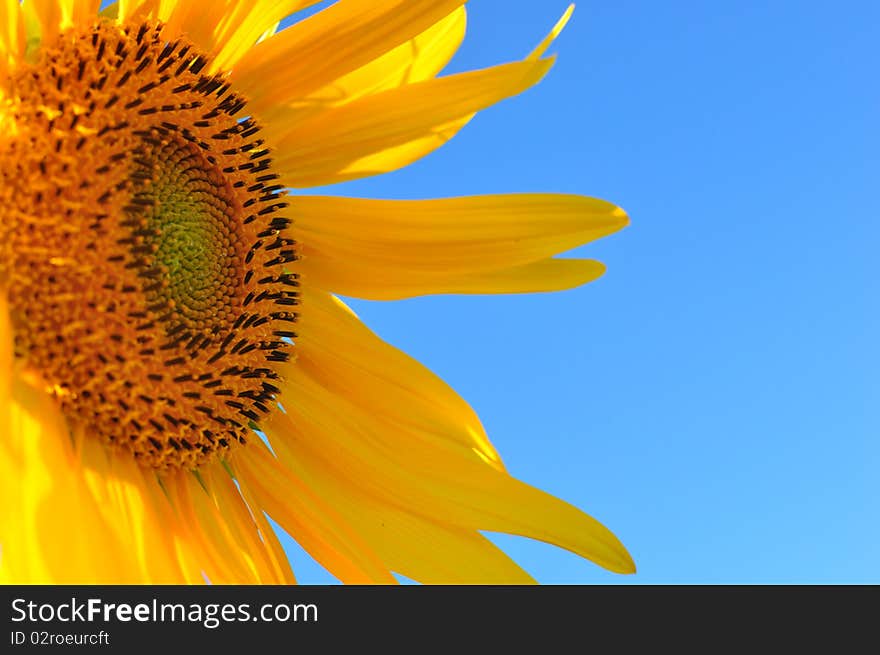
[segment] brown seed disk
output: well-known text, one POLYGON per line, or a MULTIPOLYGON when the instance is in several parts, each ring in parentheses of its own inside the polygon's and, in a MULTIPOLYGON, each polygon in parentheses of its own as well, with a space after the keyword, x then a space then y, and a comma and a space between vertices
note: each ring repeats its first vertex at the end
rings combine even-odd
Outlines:
POLYGON ((193 468, 236 443, 244 443, 261 418, 276 407, 276 363, 289 359, 297 316, 296 246, 288 234, 287 204, 257 126, 223 77, 203 74, 208 62, 187 43, 164 38, 161 25, 148 24, 126 28, 105 21, 84 32, 69 31, 40 53, 38 62, 18 67, 10 80, 5 111, 16 130, 0 138, 0 244, 0 277, 6 277, 17 353, 54 391, 68 420, 87 425, 89 432, 156 469, 193 468))

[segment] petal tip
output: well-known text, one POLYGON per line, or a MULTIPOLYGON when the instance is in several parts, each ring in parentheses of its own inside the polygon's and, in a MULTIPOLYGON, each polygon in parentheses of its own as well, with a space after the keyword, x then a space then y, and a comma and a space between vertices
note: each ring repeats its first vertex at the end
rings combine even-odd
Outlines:
POLYGON ((620 568, 617 572, 621 574, 628 575, 633 575, 637 573, 637 567, 633 559, 628 551, 624 550, 622 554, 626 556, 625 557, 620 568))
POLYGON ((620 207, 615 207, 612 213, 612 217, 614 218, 617 225, 617 229, 621 229, 630 225, 631 221, 626 211, 620 207))

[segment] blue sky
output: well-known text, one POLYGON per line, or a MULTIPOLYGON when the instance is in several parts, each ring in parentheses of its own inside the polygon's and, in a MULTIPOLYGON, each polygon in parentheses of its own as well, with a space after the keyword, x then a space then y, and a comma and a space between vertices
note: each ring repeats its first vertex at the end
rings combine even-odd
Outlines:
MULTIPOLYGON (((570 292, 530 296, 425 298, 393 303, 354 303, 356 310, 377 333, 428 364, 472 403, 513 474, 583 508, 617 532, 640 566, 637 576, 620 578, 554 547, 513 537, 491 536, 543 583, 880 583, 878 508, 878 313, 870 279, 878 280, 878 119, 880 102, 876 71, 880 5, 870 2, 643 2, 580 2, 571 23, 553 48, 560 60, 545 81, 528 93, 483 112, 446 148, 398 173, 323 190, 342 195, 405 198, 530 191, 581 193, 612 200, 630 212, 631 228, 576 252, 603 260, 610 270, 600 281, 570 292)), ((563 1, 479 0, 471 3, 468 38, 449 70, 458 71, 520 58, 534 46, 568 5, 563 1)), ((333 580, 286 539, 300 582, 325 583, 333 580)))

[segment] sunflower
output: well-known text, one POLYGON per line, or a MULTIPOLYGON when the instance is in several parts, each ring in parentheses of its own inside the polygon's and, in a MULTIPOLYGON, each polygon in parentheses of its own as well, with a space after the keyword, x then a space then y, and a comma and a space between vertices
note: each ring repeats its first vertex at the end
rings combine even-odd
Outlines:
POLYGON ((297 195, 296 190, 397 170, 443 145, 478 111, 539 82, 553 62, 544 55, 571 12, 526 59, 477 71, 437 77, 464 38, 464 0, 341 0, 278 31, 279 22, 317 3, 307 0, 122 0, 103 9, 98 0, 1 0, 0 5, 0 513, 0 581, 18 583, 293 583, 295 579, 269 517, 343 583, 393 583, 394 572, 425 583, 521 583, 532 579, 481 533, 506 532, 557 544, 615 572, 633 572, 632 559, 611 532, 580 510, 507 474, 473 410, 437 376, 372 333, 335 294, 384 301, 429 294, 538 292, 569 288, 601 276, 601 263, 553 256, 619 229, 628 222, 624 211, 604 201, 577 196, 534 194, 400 201, 297 195))

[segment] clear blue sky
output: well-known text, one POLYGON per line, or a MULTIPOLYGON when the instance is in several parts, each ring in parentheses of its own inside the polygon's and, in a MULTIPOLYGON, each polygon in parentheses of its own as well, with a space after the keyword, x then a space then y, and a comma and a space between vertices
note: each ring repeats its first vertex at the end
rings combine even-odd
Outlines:
MULTIPOLYGON (((357 302, 354 307, 379 334, 425 362, 473 403, 512 473, 583 508, 607 524, 627 544, 639 566, 639 575, 623 579, 556 548, 514 537, 492 537, 543 583, 787 583, 880 582, 878 356, 877 267, 880 86, 877 81, 880 5, 874 2, 642 2, 580 2, 570 25, 554 47, 559 63, 539 87, 483 113, 446 148, 398 173, 320 191, 354 196, 404 198, 526 191, 571 192, 597 196, 620 204, 631 214, 631 228, 576 253, 603 259, 610 271, 600 281, 573 291, 547 295, 492 297, 436 297, 386 304, 357 302)), ((471 3, 468 39, 450 69, 458 71, 522 57, 566 8, 567 1, 479 0, 471 3)), ((291 545, 296 574, 303 583, 330 583, 332 579, 291 545)))

